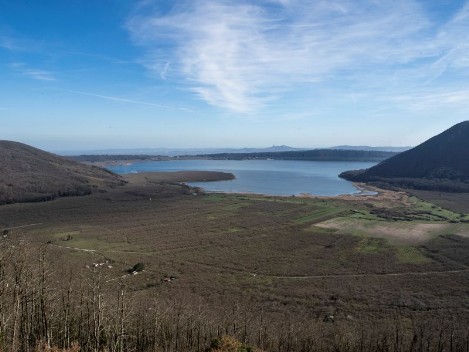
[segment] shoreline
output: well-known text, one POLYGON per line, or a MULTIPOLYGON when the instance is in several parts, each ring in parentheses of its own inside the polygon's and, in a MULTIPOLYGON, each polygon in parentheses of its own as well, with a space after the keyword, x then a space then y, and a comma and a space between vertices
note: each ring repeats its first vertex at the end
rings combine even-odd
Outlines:
POLYGON ((210 182, 231 180, 235 179, 235 175, 231 173, 214 171, 158 171, 156 172, 147 172, 123 174, 119 175, 124 179, 130 182, 134 183, 151 182, 149 183, 162 182, 160 183, 169 182, 177 182, 181 183, 196 182, 210 182))
POLYGON ((214 190, 208 190, 196 185, 190 183, 226 181, 237 179, 235 175, 231 173, 215 171, 148 171, 142 172, 123 174, 120 175, 123 179, 134 184, 153 183, 171 183, 173 182, 182 183, 189 187, 202 190, 205 194, 253 195, 267 197, 294 198, 338 199, 347 200, 360 200, 378 198, 383 195, 394 191, 385 190, 359 182, 351 182, 356 189, 356 192, 336 195, 318 195, 310 193, 289 194, 282 195, 252 192, 245 192, 214 190))
MULTIPOLYGON (((297 198, 326 199, 357 199, 360 197, 365 197, 367 198, 376 197, 387 191, 376 188, 376 187, 353 183, 355 187, 359 190, 359 192, 346 194, 332 195, 328 196, 324 195, 317 195, 308 193, 304 193, 289 195, 281 195, 251 192, 224 191, 220 190, 206 190, 201 187, 202 191, 207 194, 216 194, 241 195, 253 195, 265 197, 290 198, 297 198)), ((200 188, 194 185, 187 184, 188 186, 196 188, 200 188)), ((387 192, 393 192, 392 190, 387 192)), ((362 200, 362 198, 358 199, 362 200)))
POLYGON ((353 186, 358 190, 358 192, 351 195, 362 196, 375 196, 380 194, 383 190, 376 187, 367 185, 366 183, 356 182, 352 182, 353 186))

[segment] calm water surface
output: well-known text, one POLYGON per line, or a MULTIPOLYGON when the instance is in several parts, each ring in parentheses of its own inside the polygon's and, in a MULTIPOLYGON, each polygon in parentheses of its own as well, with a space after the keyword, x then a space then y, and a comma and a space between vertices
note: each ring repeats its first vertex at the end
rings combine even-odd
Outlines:
POLYGON ((182 160, 178 161, 160 161, 138 162, 127 165, 120 165, 106 166, 109 170, 121 174, 157 171, 222 171, 234 174, 237 179, 226 181, 188 183, 194 186, 201 187, 208 191, 254 193, 274 195, 291 195, 308 194, 328 196, 357 193, 357 189, 349 182, 339 178, 338 174, 347 170, 369 168, 377 163, 371 162, 326 162, 304 161, 260 160, 244 160, 240 161, 226 160, 182 160))

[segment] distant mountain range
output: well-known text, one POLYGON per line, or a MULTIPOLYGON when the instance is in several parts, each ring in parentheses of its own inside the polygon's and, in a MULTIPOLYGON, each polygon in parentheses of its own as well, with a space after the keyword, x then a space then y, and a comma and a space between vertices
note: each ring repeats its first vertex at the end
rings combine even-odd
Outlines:
POLYGON ((207 154, 191 155, 165 156, 157 155, 123 155, 119 154, 113 155, 106 154, 70 156, 67 158, 80 162, 97 163, 106 164, 118 162, 143 161, 180 160, 262 160, 270 159, 273 160, 292 160, 315 161, 353 161, 378 162, 391 157, 398 153, 392 152, 369 150, 352 150, 330 149, 316 149, 309 150, 274 152, 247 152, 207 154))
POLYGON ((469 120, 458 124, 414 148, 396 155, 367 170, 357 170, 344 172, 340 176, 348 180, 409 188, 448 191, 469 192, 469 120))
POLYGON ((21 143, 6 141, 0 141, 0 204, 50 200, 58 197, 84 195, 103 190, 109 187, 114 187, 124 183, 120 177, 104 169, 79 163, 35 148, 21 143))
POLYGON ((413 147, 407 146, 409 147, 392 147, 388 146, 380 147, 360 146, 340 145, 341 146, 336 146, 328 148, 327 149, 349 150, 353 150, 374 151, 382 151, 399 153, 408 150, 412 148, 413 147))
POLYGON ((223 153, 192 156, 196 159, 199 158, 217 160, 263 160, 267 159, 278 160, 292 160, 315 161, 355 161, 380 162, 397 154, 394 152, 379 151, 353 150, 329 149, 316 149, 312 150, 293 151, 275 152, 241 153, 223 153))
POLYGON ((296 151, 294 150, 306 150, 303 148, 296 148, 282 145, 280 146, 274 146, 266 148, 145 148, 123 149, 84 150, 78 151, 68 150, 70 151, 57 151, 58 154, 66 156, 87 155, 127 155, 170 156, 168 157, 183 155, 198 155, 205 154, 228 153, 244 153, 267 152, 296 151))
POLYGON ((410 148, 411 147, 381 147, 359 146, 347 146, 349 145, 336 146, 328 148, 297 148, 284 145, 262 148, 147 148, 125 149, 82 150, 56 151, 56 153, 66 156, 89 155, 129 155, 166 156, 170 157, 184 155, 202 155, 228 153, 253 153, 276 152, 299 151, 319 149, 361 150, 370 151, 378 151, 401 152, 410 148))

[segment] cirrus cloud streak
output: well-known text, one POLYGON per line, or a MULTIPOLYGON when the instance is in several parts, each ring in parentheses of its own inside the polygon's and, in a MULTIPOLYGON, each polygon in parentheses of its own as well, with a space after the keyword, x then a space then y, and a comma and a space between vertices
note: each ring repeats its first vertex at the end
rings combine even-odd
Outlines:
POLYGON ((257 112, 288 91, 313 88, 332 82, 351 87, 377 87, 385 76, 387 82, 392 75, 394 85, 405 84, 407 88, 416 89, 448 73, 458 71, 467 73, 469 66, 469 5, 465 5, 445 23, 434 23, 425 10, 424 3, 412 0, 355 1, 345 0, 326 1, 316 0, 266 0, 257 2, 222 0, 179 1, 170 9, 162 10, 155 2, 146 0, 132 15, 125 24, 134 42, 145 49, 144 65, 163 79, 177 79, 208 104, 239 113, 257 112))

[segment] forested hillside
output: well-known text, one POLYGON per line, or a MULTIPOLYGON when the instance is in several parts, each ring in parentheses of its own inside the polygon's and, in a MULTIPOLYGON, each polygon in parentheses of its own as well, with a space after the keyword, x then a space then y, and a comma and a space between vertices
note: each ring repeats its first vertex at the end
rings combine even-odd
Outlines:
POLYGON ((469 192, 469 120, 458 124, 412 149, 394 156, 369 169, 343 172, 340 176, 351 181, 370 182, 420 189, 469 192))
POLYGON ((21 202, 50 200, 57 197, 86 195, 96 191, 102 191, 109 187, 113 187, 125 183, 120 177, 104 169, 75 162, 21 143, 8 141, 0 141, 0 204, 21 202))

